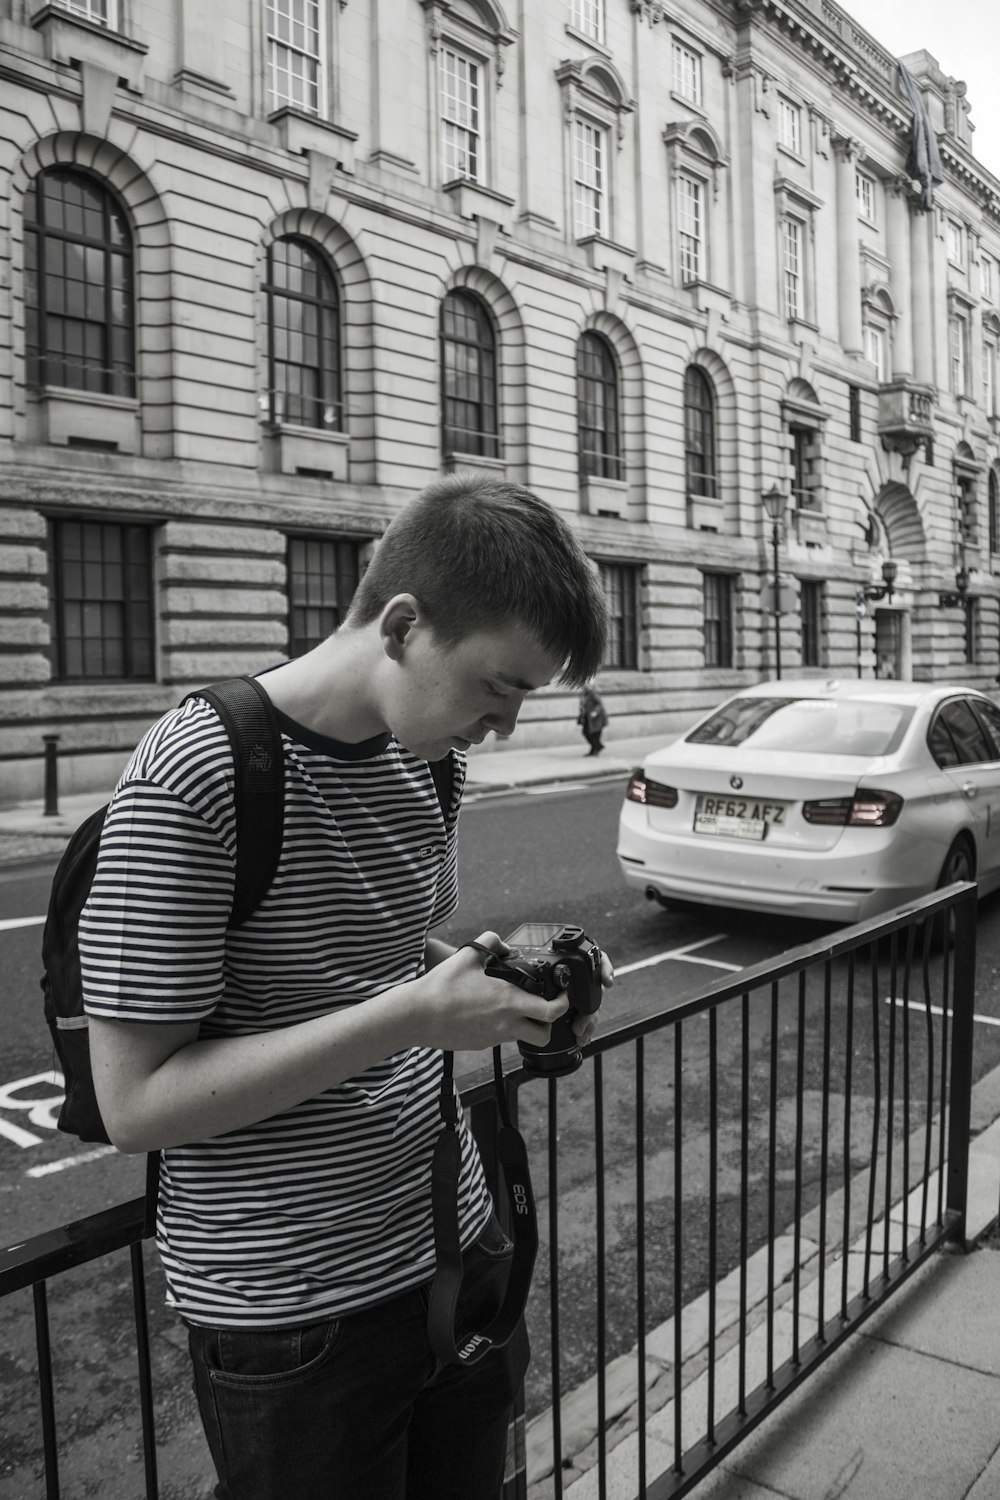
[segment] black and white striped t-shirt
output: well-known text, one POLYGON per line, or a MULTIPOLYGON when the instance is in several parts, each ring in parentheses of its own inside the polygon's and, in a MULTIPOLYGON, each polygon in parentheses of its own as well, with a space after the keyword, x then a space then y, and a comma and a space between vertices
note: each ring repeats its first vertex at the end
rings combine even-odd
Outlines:
MULTIPOLYGON (((444 820, 428 766, 386 735, 352 746, 324 739, 283 718, 286 827, 281 858, 270 890, 255 915, 239 929, 227 931, 234 881, 233 763, 228 737, 213 708, 196 698, 158 721, 137 749, 112 800, 103 835, 97 874, 79 927, 86 1011, 93 1016, 130 1021, 199 1022, 201 1038, 256 1033, 297 1023, 364 1000, 421 973, 427 929, 449 917, 457 903, 456 826, 465 768, 459 756, 449 817, 444 820)), ((430 1171, 440 1120, 441 1053, 414 1047, 393 1055, 362 1074, 254 1126, 163 1153, 157 1236, 171 1302, 189 1322, 209 1326, 280 1326, 337 1316, 389 1298, 430 1279, 434 1267, 430 1171)), ((463 1246, 480 1234, 492 1207, 475 1146, 464 1126, 459 1223, 463 1246)))

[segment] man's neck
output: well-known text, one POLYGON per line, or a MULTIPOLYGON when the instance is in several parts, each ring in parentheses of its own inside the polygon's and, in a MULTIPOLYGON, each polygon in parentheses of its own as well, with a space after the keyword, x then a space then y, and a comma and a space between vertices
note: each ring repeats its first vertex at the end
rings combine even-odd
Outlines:
POLYGON ((379 656, 378 639, 370 631, 362 629, 350 631, 342 630, 302 656, 286 663, 267 674, 265 685, 275 707, 289 718, 316 734, 348 744, 355 744, 386 732, 387 727, 379 712, 372 689, 379 656))

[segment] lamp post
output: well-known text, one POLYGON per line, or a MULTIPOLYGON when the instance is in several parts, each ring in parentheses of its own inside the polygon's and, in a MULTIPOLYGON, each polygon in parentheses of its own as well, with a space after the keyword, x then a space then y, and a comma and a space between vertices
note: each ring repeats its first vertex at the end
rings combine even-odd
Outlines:
POLYGON ((773 571, 773 603, 774 639, 776 676, 779 680, 782 674, 780 624, 781 613, 780 603, 779 548, 782 521, 786 504, 786 496, 775 482, 768 491, 763 493, 761 497, 765 512, 772 525, 773 571))

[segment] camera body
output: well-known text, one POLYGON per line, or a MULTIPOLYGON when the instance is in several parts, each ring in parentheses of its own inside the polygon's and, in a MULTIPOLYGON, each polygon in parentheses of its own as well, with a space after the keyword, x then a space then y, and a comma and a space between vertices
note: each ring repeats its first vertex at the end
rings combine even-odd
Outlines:
POLYGON ((574 1072, 582 1064, 582 1052, 571 1027, 577 1014, 594 1014, 602 1003, 601 949, 577 925, 557 923, 526 923, 514 930, 505 940, 510 949, 508 955, 490 957, 485 963, 485 973, 518 985, 527 992, 549 1000, 568 994, 569 1010, 552 1025, 549 1043, 544 1048, 523 1042, 518 1043, 526 1071, 537 1076, 556 1077, 574 1072))

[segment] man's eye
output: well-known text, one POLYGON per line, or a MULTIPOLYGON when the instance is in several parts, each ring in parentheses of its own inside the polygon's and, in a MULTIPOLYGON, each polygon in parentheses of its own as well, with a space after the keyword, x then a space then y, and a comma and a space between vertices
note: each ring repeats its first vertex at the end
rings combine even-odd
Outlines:
POLYGON ((496 698, 503 698, 507 695, 487 682, 486 686, 486 690, 489 695, 496 698))

